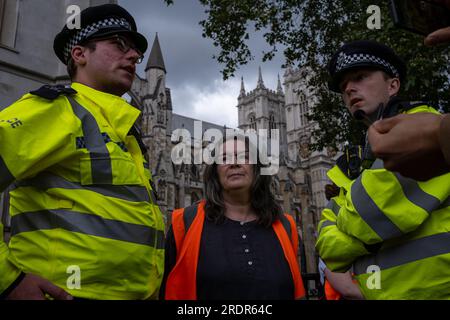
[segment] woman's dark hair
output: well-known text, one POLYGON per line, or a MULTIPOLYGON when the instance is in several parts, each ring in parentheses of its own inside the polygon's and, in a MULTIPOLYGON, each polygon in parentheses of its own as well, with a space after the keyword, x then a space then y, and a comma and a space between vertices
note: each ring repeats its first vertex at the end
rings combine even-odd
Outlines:
MULTIPOLYGON (((282 209, 275 199, 271 189, 272 176, 268 175, 261 175, 261 169, 263 166, 260 161, 258 152, 257 163, 253 165, 253 182, 251 188, 251 206, 258 218, 258 223, 266 227, 270 227, 275 220, 282 214, 282 209)), ((205 209, 206 217, 216 223, 222 223, 225 219, 225 206, 223 198, 223 190, 219 179, 216 160, 214 163, 206 166, 204 175, 205 195, 206 200, 205 209)), ((248 152, 250 144, 249 138, 245 135, 245 147, 248 152)), ((221 146, 227 141, 232 139, 225 137, 222 142, 221 146)))

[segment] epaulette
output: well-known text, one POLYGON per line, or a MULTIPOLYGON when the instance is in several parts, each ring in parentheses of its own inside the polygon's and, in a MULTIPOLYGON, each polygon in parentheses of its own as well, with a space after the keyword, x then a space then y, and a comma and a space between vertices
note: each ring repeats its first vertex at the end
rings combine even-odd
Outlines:
POLYGON ((29 93, 49 100, 54 100, 58 98, 61 95, 72 95, 77 93, 77 91, 70 87, 68 87, 61 85, 57 85, 53 86, 49 85, 45 85, 38 89, 39 90, 32 91, 29 93))
POLYGON ((419 106, 426 105, 430 106, 427 102, 421 101, 410 101, 404 100, 401 98, 395 96, 390 99, 390 100, 385 109, 383 113, 383 118, 389 118, 397 115, 401 113, 406 112, 410 110, 419 106))

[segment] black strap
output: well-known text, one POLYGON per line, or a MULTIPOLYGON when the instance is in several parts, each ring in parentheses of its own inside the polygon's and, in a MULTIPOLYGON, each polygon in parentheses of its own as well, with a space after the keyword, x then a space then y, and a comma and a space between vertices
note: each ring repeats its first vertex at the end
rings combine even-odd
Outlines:
POLYGON ((185 234, 187 234, 188 230, 196 216, 198 208, 198 203, 196 203, 184 209, 183 217, 185 232, 185 234))
POLYGON ((336 163, 339 168, 349 179, 353 180, 357 178, 360 174, 362 170, 361 166, 362 162, 362 155, 363 151, 361 146, 356 145, 354 146, 350 146, 345 148, 344 154, 337 159, 336 163))
POLYGON ((291 240, 292 238, 292 231, 290 225, 290 223, 287 217, 283 214, 281 214, 279 219, 283 226, 286 232, 290 238, 291 240))
POLYGON ((26 275, 25 273, 21 272, 21 273, 11 285, 4 291, 0 294, 0 300, 5 300, 14 289, 19 285, 26 275))
POLYGON ((38 89, 30 92, 32 94, 49 100, 53 100, 57 99, 60 95, 72 95, 77 93, 77 91, 70 87, 67 87, 63 85, 53 85, 55 86, 48 85, 44 85, 38 89))
POLYGON ((141 131, 137 125, 135 124, 130 130, 128 134, 129 135, 133 135, 136 139, 138 143, 141 150, 142 154, 146 154, 147 150, 147 146, 144 143, 142 139, 142 135, 141 131))

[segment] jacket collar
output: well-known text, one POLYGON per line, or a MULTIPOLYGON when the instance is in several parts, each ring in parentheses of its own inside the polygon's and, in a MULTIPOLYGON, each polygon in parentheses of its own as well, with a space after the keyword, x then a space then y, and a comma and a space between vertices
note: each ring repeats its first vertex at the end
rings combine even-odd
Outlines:
POLYGON ((95 105, 109 124, 113 129, 121 140, 124 141, 130 130, 141 112, 136 108, 127 103, 123 98, 114 95, 99 91, 82 84, 73 82, 71 86, 85 99, 89 99, 91 103, 95 105))

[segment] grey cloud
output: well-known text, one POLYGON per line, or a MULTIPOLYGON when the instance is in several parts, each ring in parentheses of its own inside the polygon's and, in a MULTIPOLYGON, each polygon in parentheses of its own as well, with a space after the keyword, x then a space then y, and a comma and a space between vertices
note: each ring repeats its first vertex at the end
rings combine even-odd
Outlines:
MULTIPOLYGON (((179 100, 173 102, 175 111, 192 116, 200 116, 191 114, 196 97, 191 96, 185 91, 176 93, 175 91, 188 86, 197 88, 201 92, 213 92, 219 89, 215 80, 221 80, 222 76, 220 72, 222 67, 212 57, 219 50, 213 46, 211 39, 202 38, 202 29, 198 22, 205 17, 204 9, 197 0, 176 0, 174 5, 167 7, 163 0, 119 0, 119 4, 126 8, 134 17, 137 23, 139 31, 145 35, 149 42, 149 50, 145 56, 148 57, 156 32, 158 35, 167 71, 167 86, 172 89, 173 93, 179 100)), ((260 51, 267 48, 260 34, 251 36, 250 47, 254 55, 255 59, 235 72, 236 78, 244 77, 246 91, 255 89, 259 67, 261 64, 265 85, 272 89, 276 89, 277 79, 277 73, 282 74, 281 65, 283 60, 280 54, 273 61, 262 64, 260 51)), ((138 73, 143 76, 146 61, 138 67, 138 73)), ((236 92, 229 95, 238 96, 240 92, 236 92)))
MULTIPOLYGON (((141 31, 145 34, 151 46, 156 33, 158 34, 168 73, 167 82, 176 86, 184 82, 207 87, 212 83, 211 79, 216 79, 221 77, 220 71, 222 66, 212 59, 213 55, 218 52, 211 40, 202 38, 202 31, 199 21, 205 17, 204 8, 195 0, 175 0, 175 4, 171 6, 166 6, 163 0, 121 0, 118 2, 133 14, 141 31)), ((259 35, 252 35, 250 42, 251 48, 255 56, 255 60, 237 70, 236 76, 244 75, 244 78, 257 76, 258 65, 262 65, 263 73, 267 75, 267 79, 274 77, 281 72, 282 59, 281 54, 272 62, 262 64, 260 52, 267 47, 259 35)), ((143 72, 143 65, 139 71, 143 72)))

